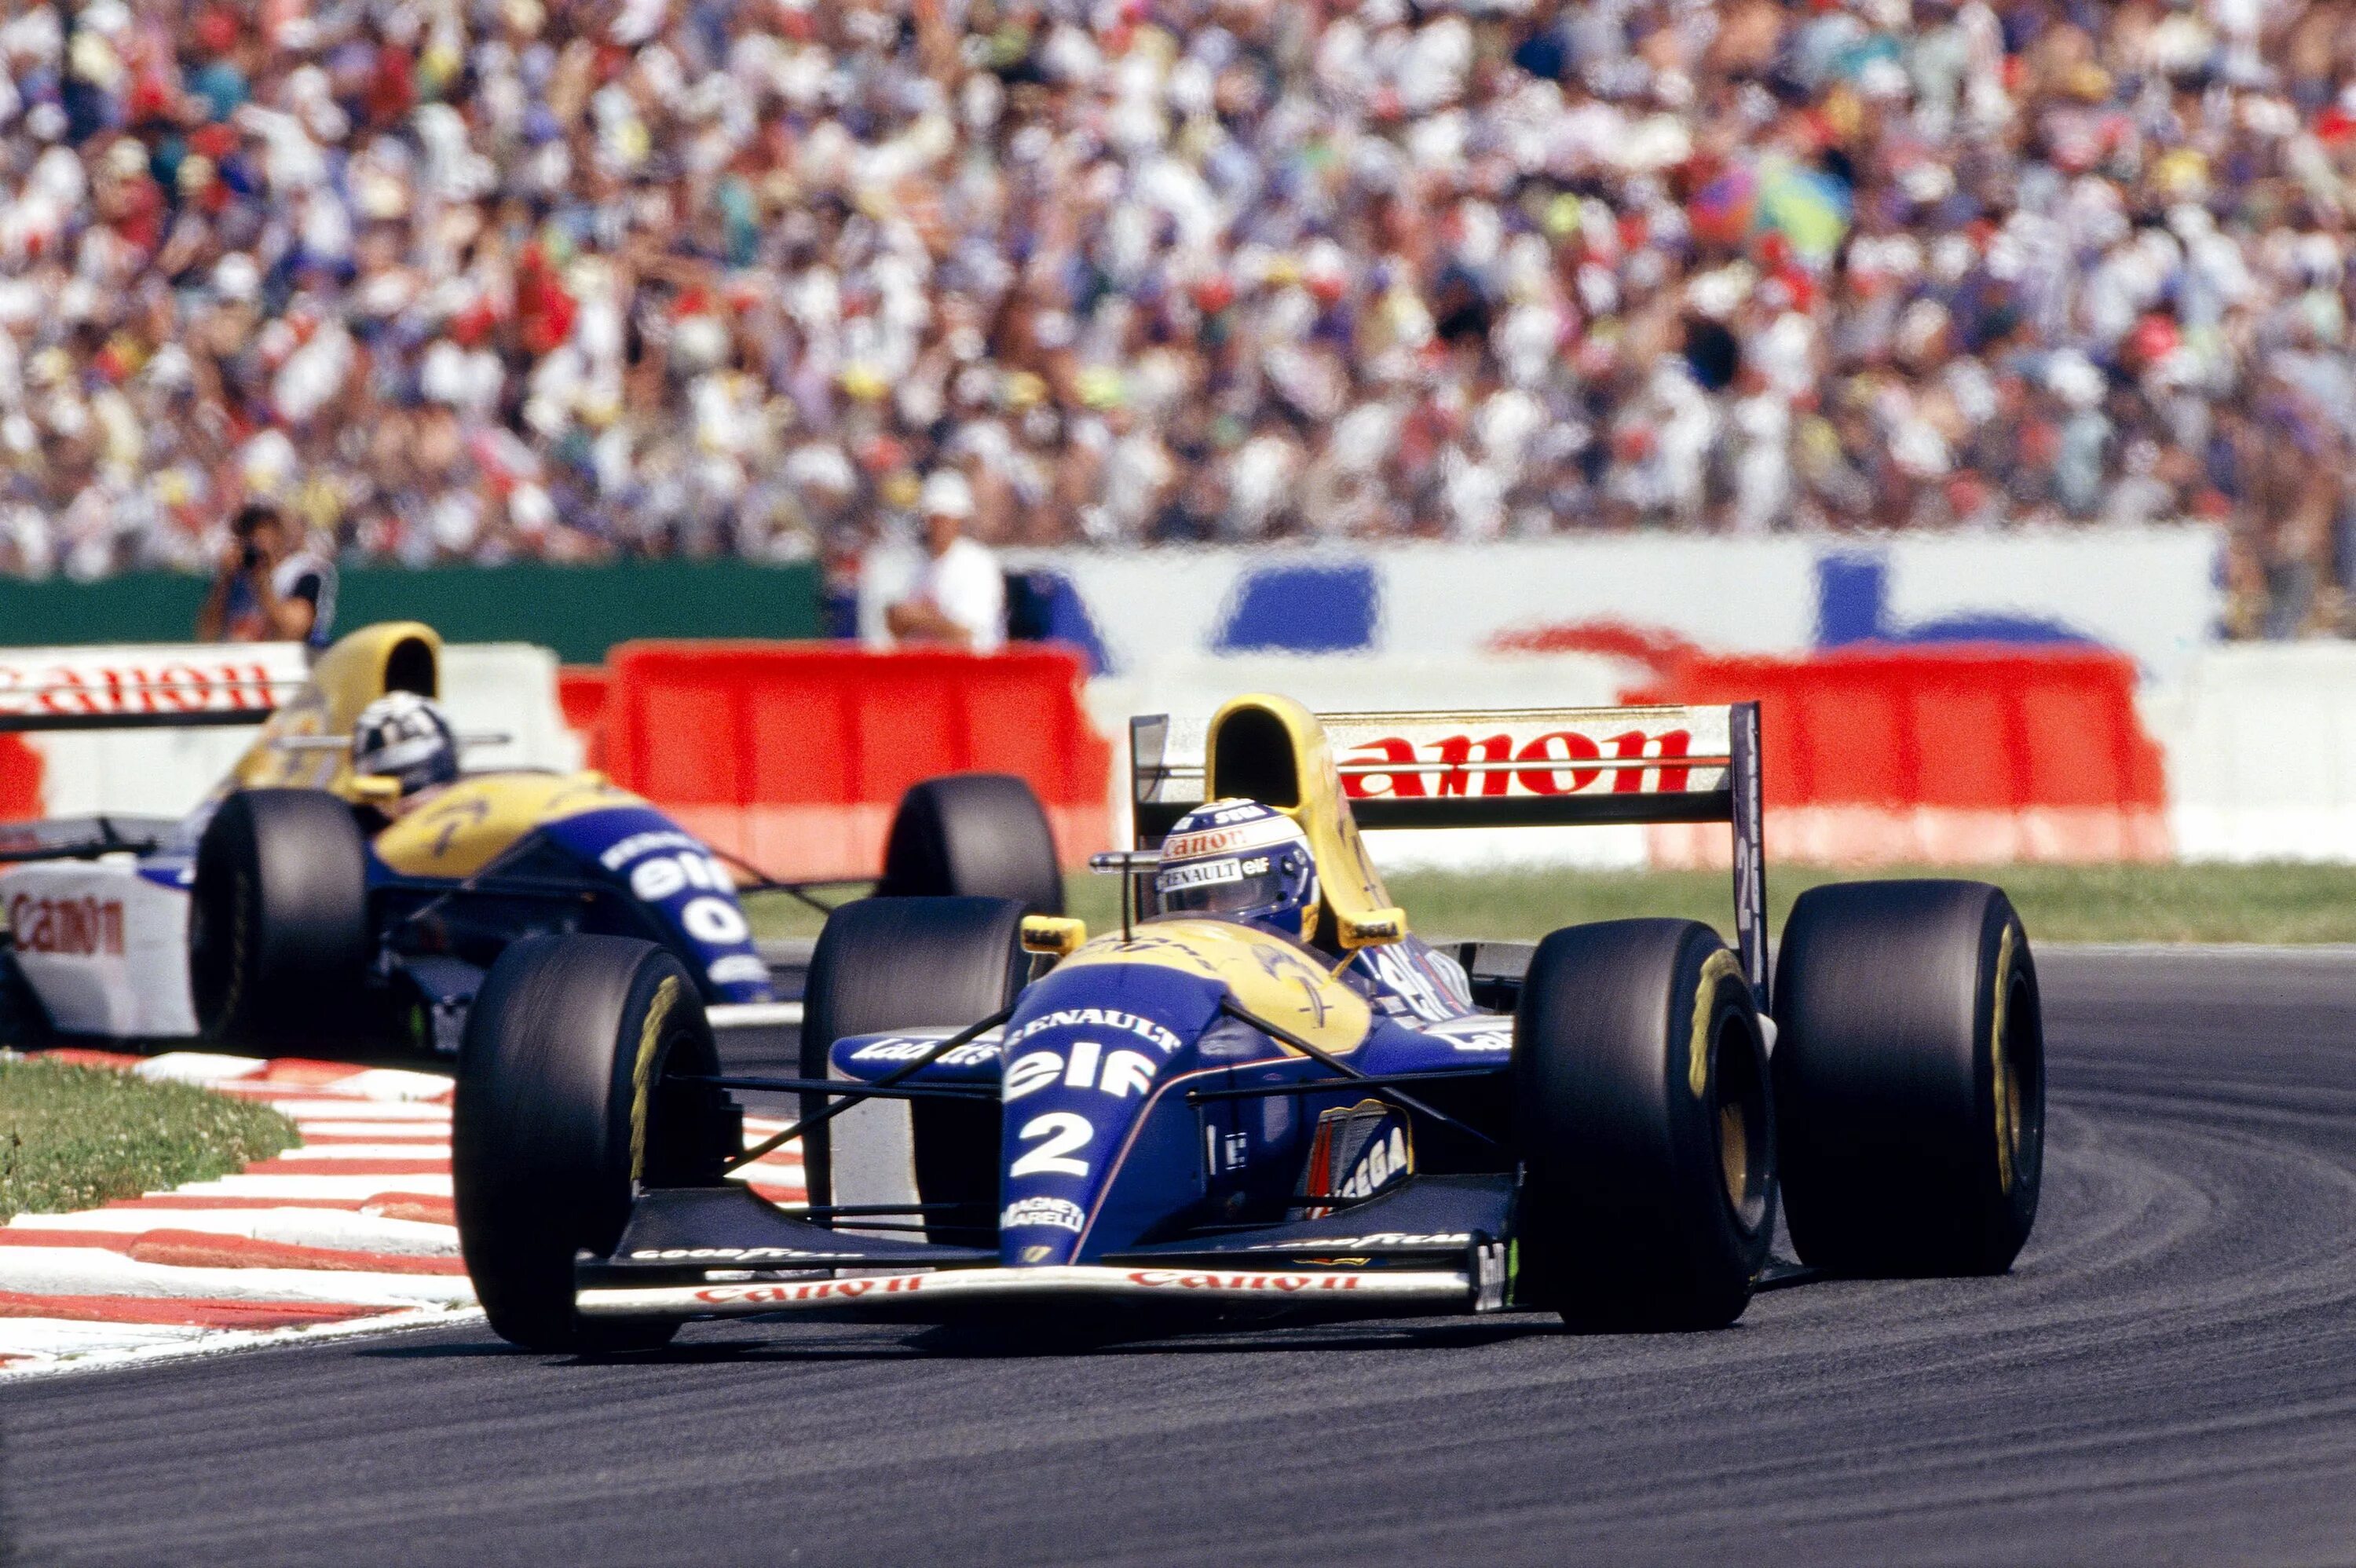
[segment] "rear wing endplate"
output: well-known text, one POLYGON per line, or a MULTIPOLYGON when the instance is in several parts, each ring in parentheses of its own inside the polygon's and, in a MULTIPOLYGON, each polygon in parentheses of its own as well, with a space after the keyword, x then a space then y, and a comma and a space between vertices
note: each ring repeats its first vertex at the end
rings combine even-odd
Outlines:
MULTIPOLYGON (((1363 829, 1483 827, 1724 821, 1730 824, 1738 950, 1762 1011, 1769 1003, 1762 844, 1758 704, 1659 706, 1449 712, 1346 712, 1317 715, 1333 751, 1351 816, 1363 829)), ((1207 722, 1155 715, 1131 720, 1131 800, 1137 848, 1154 848, 1179 817, 1205 798, 1207 722)))

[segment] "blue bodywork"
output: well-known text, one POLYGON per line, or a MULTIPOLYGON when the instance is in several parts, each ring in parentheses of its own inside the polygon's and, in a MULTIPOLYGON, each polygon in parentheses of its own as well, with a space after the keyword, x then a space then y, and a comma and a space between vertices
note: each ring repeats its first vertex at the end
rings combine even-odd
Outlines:
POLYGON ((738 1003, 773 1000, 770 976, 729 878, 701 842, 652 806, 633 803, 568 815, 531 828, 480 872, 461 881, 403 876, 370 850, 368 866, 373 918, 393 953, 409 961, 412 977, 438 1000, 444 992, 471 995, 474 977, 444 963, 418 966, 416 959, 457 960, 471 970, 486 969, 507 944, 527 934, 563 930, 656 939, 675 954, 697 978, 708 1002, 738 1003))
POLYGON ((705 984, 707 997, 732 1003, 772 1000, 769 972, 759 955, 732 884, 701 843, 654 808, 640 804, 589 812, 549 823, 537 833, 590 875, 607 878, 627 890, 631 904, 660 926, 669 945, 705 984), (677 876, 648 877, 646 867, 667 857, 680 870, 677 876), (711 869, 708 877, 696 878, 697 861, 711 869))
MULTIPOLYGON (((1230 988, 1218 980, 1157 963, 1098 962, 1057 968, 1024 990, 1004 1027, 919 1070, 907 1083, 996 1086, 1001 1092, 999 1262, 1009 1268, 1097 1262, 1203 1227, 1275 1220, 1297 1206, 1321 1114, 1364 1104, 1368 1093, 1232 1014, 1230 988), (1193 1093, 1312 1082, 1333 1085, 1303 1093, 1195 1100, 1193 1093)), ((1345 1061, 1365 1075, 1445 1073, 1492 1079, 1511 1060, 1513 1020, 1472 1009, 1453 962, 1414 941, 1360 953, 1334 978, 1367 1001, 1375 1017, 1345 1061)), ((953 1031, 934 1029, 848 1037, 835 1043, 829 1059, 835 1076, 873 1083, 904 1068, 953 1031)), ((1415 1168, 1411 1157, 1382 1178, 1401 1180, 1415 1168)))

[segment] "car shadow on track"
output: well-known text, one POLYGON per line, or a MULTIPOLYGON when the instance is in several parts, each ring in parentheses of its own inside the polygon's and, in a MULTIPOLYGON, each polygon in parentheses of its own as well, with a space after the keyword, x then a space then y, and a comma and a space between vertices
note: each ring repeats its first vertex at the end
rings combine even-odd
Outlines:
POLYGON ((1134 1355, 1355 1352, 1374 1350, 1472 1349, 1537 1336, 1567 1333, 1558 1321, 1534 1317, 1511 1320, 1467 1319, 1433 1322, 1233 1328, 1183 1333, 963 1325, 932 1326, 884 1341, 869 1331, 854 1338, 804 1332, 787 1338, 700 1339, 650 1351, 608 1356, 539 1355, 488 1339, 354 1347, 353 1355, 391 1360, 499 1358, 557 1367, 699 1365, 911 1360, 1010 1360, 1134 1355))

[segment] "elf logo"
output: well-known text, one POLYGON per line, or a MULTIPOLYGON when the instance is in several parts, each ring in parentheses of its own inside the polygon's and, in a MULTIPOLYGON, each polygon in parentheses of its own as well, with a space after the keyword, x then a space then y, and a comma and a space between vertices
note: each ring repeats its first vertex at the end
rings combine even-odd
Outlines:
POLYGON ((1157 1069, 1157 1061, 1142 1052, 1123 1048, 1107 1054, 1101 1042, 1082 1040, 1071 1043, 1069 1059, 1052 1050, 1034 1051, 1019 1057, 1008 1066, 1003 1083, 1003 1101, 1012 1103, 1059 1081, 1067 1088, 1094 1090, 1119 1098, 1147 1093, 1157 1069))

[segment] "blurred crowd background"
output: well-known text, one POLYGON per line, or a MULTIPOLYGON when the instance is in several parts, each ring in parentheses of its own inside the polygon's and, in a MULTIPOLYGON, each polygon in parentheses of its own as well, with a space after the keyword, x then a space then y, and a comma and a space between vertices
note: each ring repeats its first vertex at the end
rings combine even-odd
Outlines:
POLYGON ((2356 194, 2356 5, 2330 0, 1590 0, 1586 3, 1270 0, 0 0, 0 571, 28 575, 213 566, 241 506, 269 500, 347 559, 429 562, 726 553, 851 564, 946 469, 969 485, 969 532, 986 544, 1545 536, 1569 531, 1978 528, 2198 517, 2230 528, 2232 630, 2276 636, 2351 630, 2356 399, 2347 233, 2356 194))

